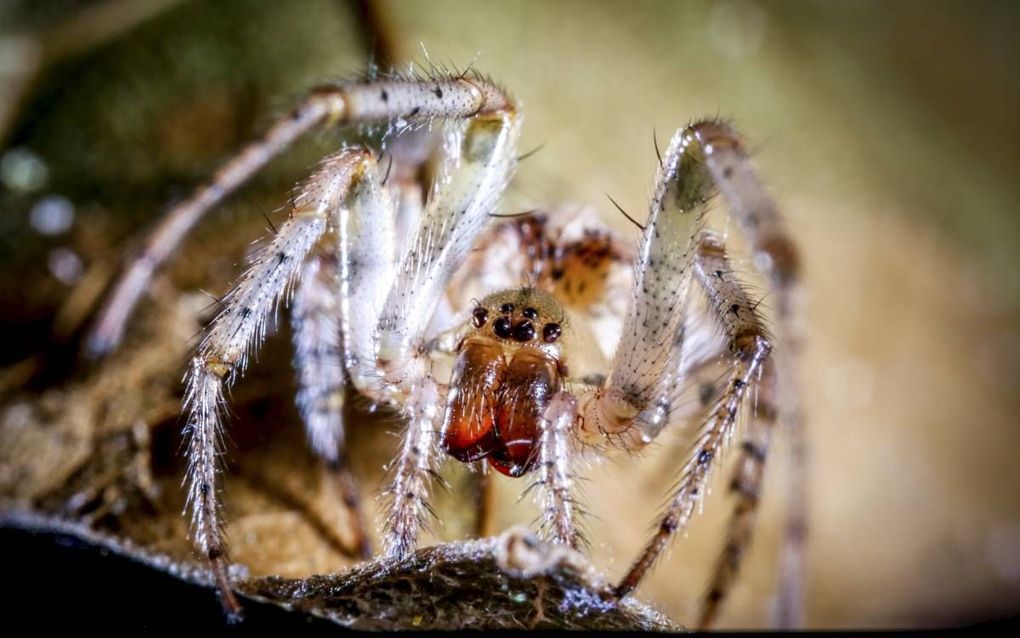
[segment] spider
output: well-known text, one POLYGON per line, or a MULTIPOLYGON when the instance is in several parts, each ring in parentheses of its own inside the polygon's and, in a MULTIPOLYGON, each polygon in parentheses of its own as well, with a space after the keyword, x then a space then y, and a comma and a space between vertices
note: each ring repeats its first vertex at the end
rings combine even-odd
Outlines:
MULTIPOLYGON (((639 449, 679 421, 692 421, 699 429, 654 534, 614 590, 620 598, 634 592, 676 533, 684 530, 705 494, 710 474, 743 416, 744 434, 730 488, 737 500, 698 621, 710 625, 734 578, 751 537, 772 427, 779 420, 795 435, 795 465, 803 467, 802 421, 795 377, 799 335, 799 266, 796 248, 732 126, 706 118, 677 131, 660 157, 649 214, 631 265, 617 238, 603 231, 558 225, 542 215, 524 216, 487 228, 516 164, 522 116, 508 92, 477 72, 427 74, 396 75, 316 88, 184 201, 168 212, 124 270, 103 306, 86 343, 95 356, 116 347, 130 315, 152 276, 204 214, 298 138, 313 129, 351 123, 387 125, 391 142, 409 138, 406 131, 439 125, 441 143, 430 152, 437 163, 427 194, 413 178, 424 162, 395 144, 388 164, 380 161, 382 150, 346 144, 295 189, 290 214, 224 299, 189 365, 185 396, 189 499, 193 540, 211 566, 223 605, 231 619, 242 614, 228 575, 217 478, 225 395, 265 336, 267 320, 282 300, 290 299, 298 388, 297 402, 313 449, 333 466, 344 467, 343 390, 348 384, 373 402, 395 408, 405 423, 401 447, 393 465, 383 532, 385 556, 399 558, 414 551, 428 512, 429 480, 440 452, 512 477, 535 476, 541 508, 540 527, 551 541, 582 549, 581 510, 572 493, 578 455, 639 449), (704 229, 709 203, 718 190, 748 241, 756 266, 767 278, 776 309, 777 345, 729 260, 723 238, 704 229), (612 321, 619 338, 609 367, 582 375, 584 350, 614 342, 612 321), (710 371, 724 370, 691 414, 682 391, 710 371)), ((805 529, 802 499, 793 498, 780 577, 780 624, 792 624, 799 613, 801 555, 805 529)), ((357 488, 350 480, 345 491, 364 555, 371 553, 358 510, 357 488)), ((792 471, 795 494, 804 477, 792 471)))

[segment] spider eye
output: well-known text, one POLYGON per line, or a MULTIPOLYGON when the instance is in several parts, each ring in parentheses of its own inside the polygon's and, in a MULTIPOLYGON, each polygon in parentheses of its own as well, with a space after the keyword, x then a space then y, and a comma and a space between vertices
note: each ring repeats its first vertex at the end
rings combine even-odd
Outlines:
POLYGON ((486 309, 482 307, 478 307, 473 310, 472 315, 472 323, 476 328, 480 328, 484 326, 487 320, 488 313, 486 309))
POLYGON ((529 321, 523 321, 516 326, 513 331, 513 339, 519 342, 525 342, 529 341, 535 337, 535 330, 533 324, 529 321))
POLYGON ((493 326, 493 330, 496 335, 501 338, 507 339, 511 337, 511 323, 509 319, 505 317, 501 317, 494 322, 493 326))
POLYGON ((510 303, 504 303, 500 308, 500 312, 504 314, 508 314, 514 311, 514 305, 510 303))
POLYGON ((553 343, 561 336, 562 329, 559 323, 547 323, 543 328, 543 340, 547 343, 553 343))
POLYGON ((523 316, 529 319, 534 320, 538 318, 538 313, 536 309, 531 307, 526 307, 522 312, 523 316))

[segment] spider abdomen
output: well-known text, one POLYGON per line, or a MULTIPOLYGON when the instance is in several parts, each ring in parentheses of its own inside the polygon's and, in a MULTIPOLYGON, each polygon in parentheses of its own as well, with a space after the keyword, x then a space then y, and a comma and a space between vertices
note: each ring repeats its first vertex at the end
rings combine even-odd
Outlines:
POLYGON ((500 343, 486 337, 472 336, 463 341, 454 369, 447 400, 442 442, 443 449, 453 457, 465 462, 487 459, 492 467, 503 474, 514 477, 522 476, 532 469, 536 461, 543 413, 562 383, 555 357, 539 349, 526 347, 507 353, 500 343))

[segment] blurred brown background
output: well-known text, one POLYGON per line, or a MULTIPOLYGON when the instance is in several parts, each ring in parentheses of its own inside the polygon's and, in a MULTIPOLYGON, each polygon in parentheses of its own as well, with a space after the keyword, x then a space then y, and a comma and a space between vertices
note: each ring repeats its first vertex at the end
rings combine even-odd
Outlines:
MULTIPOLYGON (((1017 375, 1020 370, 1020 283, 1016 253, 1020 230, 1020 102, 1015 38, 1020 22, 1016 3, 908 2, 342 2, 337 0, 193 2, 166 0, 35 3, 8 0, 0 6, 0 297, 4 312, 3 393, 34 376, 33 393, 78 373, 76 367, 24 372, 34 354, 72 346, 84 314, 127 240, 312 84, 365 70, 372 47, 389 51, 395 62, 470 64, 504 82, 526 110, 523 149, 543 148, 521 165, 506 210, 566 202, 592 205, 622 235, 634 233, 604 198, 608 192, 633 214, 644 206, 656 162, 652 143, 697 116, 721 114, 743 129, 805 255, 810 341, 804 368, 812 450, 812 515, 808 623, 812 627, 933 626, 1014 615, 1020 599, 1020 482, 1017 375)), ((171 279, 183 289, 223 293, 248 242, 259 236, 291 184, 338 138, 322 134, 279 161, 199 230, 171 279)), ((668 458, 678 453, 666 440, 638 459, 621 458, 591 467, 585 498, 594 513, 592 559, 611 576, 619 576, 644 539, 671 481, 668 458)), ((727 505, 720 480, 714 497, 639 594, 678 622, 690 622, 716 552, 727 505)), ((723 627, 762 627, 768 624, 782 511, 783 445, 779 439, 758 534, 741 581, 720 620, 723 627)), ((501 482, 504 523, 531 519, 527 502, 515 505, 520 483, 501 482)))

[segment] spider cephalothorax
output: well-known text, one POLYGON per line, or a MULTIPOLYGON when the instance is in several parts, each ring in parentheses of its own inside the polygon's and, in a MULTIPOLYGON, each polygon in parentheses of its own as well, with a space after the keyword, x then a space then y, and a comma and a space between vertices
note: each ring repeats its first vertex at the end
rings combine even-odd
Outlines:
MULTIPOLYGON (((462 462, 483 462, 507 476, 537 475, 542 530, 555 542, 581 547, 571 461, 583 446, 594 452, 639 448, 679 421, 693 422, 696 435, 657 530, 617 587, 620 597, 633 592, 676 532, 684 528, 704 496, 710 471, 745 413, 743 441, 730 489, 738 500, 699 622, 709 624, 730 585, 750 537, 772 425, 779 418, 798 441, 802 423, 796 391, 799 270, 794 245, 734 130, 724 122, 704 119, 678 131, 660 158, 649 213, 634 257, 605 231, 562 224, 537 214, 487 228, 516 165, 521 116, 507 92, 479 74, 396 77, 321 87, 222 168, 207 185, 169 212, 124 273, 101 313, 89 343, 95 353, 113 347, 152 274, 205 212, 301 135, 316 127, 345 123, 386 124, 392 137, 437 124, 442 138, 429 185, 414 180, 425 153, 401 153, 391 144, 389 162, 381 169, 380 149, 344 146, 295 190, 290 216, 230 292, 191 361, 186 398, 190 505, 195 542, 210 561, 228 612, 240 613, 227 573, 217 485, 224 392, 243 371, 276 304, 293 290, 291 316, 299 390, 297 400, 315 451, 344 473, 343 389, 349 385, 373 402, 393 406, 407 426, 394 464, 383 537, 386 555, 400 557, 414 550, 428 509, 429 481, 439 448, 462 462), (702 226, 716 191, 723 196, 773 294, 778 348, 730 262, 723 239, 702 226), (704 376, 713 381, 693 407, 680 398, 704 376)), ((793 501, 779 603, 783 623, 796 621, 805 511, 793 501)), ((352 480, 345 496, 365 552, 369 549, 352 480)))

